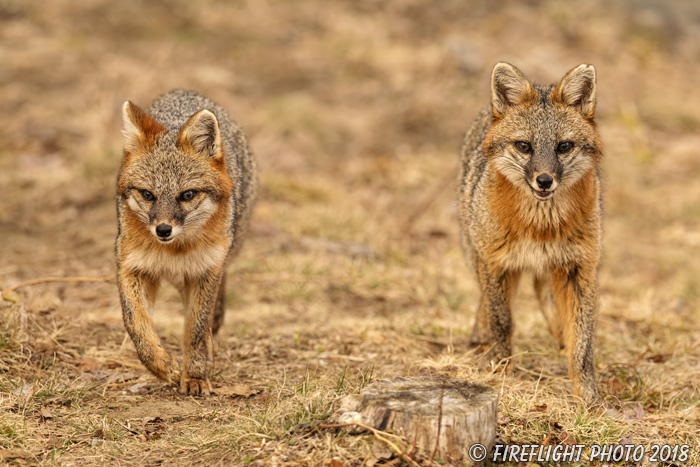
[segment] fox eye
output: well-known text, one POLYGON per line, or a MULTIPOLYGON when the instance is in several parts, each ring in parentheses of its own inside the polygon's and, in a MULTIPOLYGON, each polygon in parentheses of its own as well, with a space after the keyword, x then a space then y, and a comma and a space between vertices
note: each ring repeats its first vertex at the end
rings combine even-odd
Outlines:
POLYGON ((143 189, 144 190, 140 190, 141 195, 145 201, 152 201, 156 198, 155 197, 150 191, 143 189))
POLYGON ((573 142, 567 141, 563 141, 565 142, 560 142, 557 147, 556 152, 560 154, 564 154, 570 152, 574 145, 573 142))
POLYGON ((188 190, 180 194, 180 200, 183 201, 191 201, 194 197, 197 191, 193 190, 188 190))
POLYGON ((523 141, 517 141, 513 144, 519 152, 526 154, 528 154, 532 152, 532 148, 530 143, 523 141))

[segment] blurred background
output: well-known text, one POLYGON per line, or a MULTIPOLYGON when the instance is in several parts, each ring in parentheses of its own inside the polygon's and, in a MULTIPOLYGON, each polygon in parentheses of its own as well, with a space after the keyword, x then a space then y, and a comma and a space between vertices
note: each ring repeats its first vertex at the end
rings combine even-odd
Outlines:
MULTIPOLYGON (((689 251, 700 243, 697 232, 699 187, 692 182, 698 169, 700 107, 696 89, 700 41, 700 5, 691 1, 558 2, 418 1, 383 2, 366 0, 342 2, 222 1, 187 2, 1 1, 0 69, 2 114, 0 160, 2 252, 15 274, 67 272, 85 268, 81 261, 106 272, 114 233, 113 184, 121 157, 120 104, 128 99, 146 107, 155 96, 174 87, 193 88, 225 106, 247 131, 260 164, 263 189, 256 223, 292 234, 302 233, 370 243, 394 230, 399 215, 409 213, 454 166, 463 134, 480 107, 488 103, 490 70, 496 61, 510 61, 539 83, 555 82, 570 68, 584 62, 598 67, 598 119, 606 148, 606 250, 616 261, 606 261, 606 270, 635 285, 654 286, 695 266, 689 251), (321 225, 299 225, 306 212, 314 214, 309 223, 353 223, 345 229, 321 225), (661 263, 652 267, 648 259, 660 247, 668 250, 661 263), (290 208, 272 213, 281 202, 290 208)), ((430 211, 455 211, 448 189, 430 211)), ((419 224, 434 225, 436 220, 431 212, 419 224)), ((444 229, 452 236, 457 226, 451 219, 444 229)))
MULTIPOLYGON (((375 375, 410 374, 426 370, 487 380, 463 354, 478 299, 477 284, 461 258, 455 202, 456 168, 462 137, 480 108, 489 102, 489 75, 496 61, 512 62, 536 83, 554 83, 578 63, 593 63, 598 73, 597 121, 607 151, 603 165, 605 211, 598 368, 617 362, 633 363, 648 384, 641 413, 657 410, 656 421, 636 426, 638 440, 669 439, 698 424, 700 265, 700 2, 679 0, 486 1, 269 0, 213 1, 0 0, 0 287, 44 276, 104 276, 114 272, 113 244, 116 233, 115 182, 121 156, 121 104, 128 99, 146 108, 154 97, 176 86, 196 90, 224 106, 246 131, 259 164, 261 189, 248 241, 240 258, 232 265, 227 324, 218 345, 223 365, 218 379, 246 379, 274 388, 284 367, 293 380, 324 355, 329 375, 346 365, 374 365, 375 375), (337 363, 327 353, 359 357, 337 363), (682 429, 664 432, 658 419, 682 429)), ((130 343, 125 344, 116 287, 111 283, 40 286, 22 291, 30 324, 22 345, 38 351, 50 328, 61 330, 53 342, 98 359, 117 350, 135 359, 130 343), (82 331, 80 343, 70 336, 82 331)), ((524 368, 566 376, 566 365, 549 337, 529 287, 522 287, 514 342, 524 368)), ((154 320, 168 343, 177 352, 183 318, 176 313, 159 313, 154 320)), ((524 370, 507 378, 527 394, 538 391, 531 374, 524 370)), ((158 307, 180 309, 178 295, 166 287, 158 307)), ((568 383, 553 379, 548 391, 567 395, 568 383)), ((29 378, 30 361, 17 370, 16 377, 29 378)), ((633 428, 621 424, 616 442, 633 428)), ((71 373, 69 355, 61 371, 71 373)), ((322 399, 326 411, 333 399, 322 399)))

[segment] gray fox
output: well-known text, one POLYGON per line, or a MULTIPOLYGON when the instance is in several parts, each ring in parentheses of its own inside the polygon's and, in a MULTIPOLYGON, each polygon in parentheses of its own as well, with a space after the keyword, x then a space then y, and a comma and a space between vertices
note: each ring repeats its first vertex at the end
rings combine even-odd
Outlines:
POLYGON ((196 92, 174 90, 157 98, 146 111, 128 101, 123 104, 124 155, 117 181, 118 234, 116 241, 117 277, 125 327, 134 344, 140 359, 151 372, 163 381, 179 384, 180 392, 192 394, 209 394, 212 388, 206 372, 207 356, 211 354, 211 336, 217 332, 223 321, 225 306, 226 263, 240 250, 256 195, 256 164, 243 132, 224 110, 196 92), (151 316, 156 295, 161 279, 169 280, 180 291, 186 308, 185 331, 183 341, 184 357, 182 369, 163 348, 153 326, 151 316))
POLYGON ((594 119, 596 100, 596 72, 593 66, 584 64, 570 70, 557 85, 544 86, 533 84, 515 67, 507 63, 497 63, 493 69, 491 83, 491 105, 481 111, 465 138, 461 154, 458 198, 463 250, 468 261, 476 271, 482 294, 470 343, 487 351, 492 361, 498 362, 511 356, 511 302, 522 271, 531 270, 535 277, 535 291, 545 315, 549 314, 549 327, 560 346, 567 349, 574 393, 589 405, 599 400, 594 371, 594 332, 598 298, 598 269, 601 247, 601 193, 599 167, 602 156, 602 147, 594 119))

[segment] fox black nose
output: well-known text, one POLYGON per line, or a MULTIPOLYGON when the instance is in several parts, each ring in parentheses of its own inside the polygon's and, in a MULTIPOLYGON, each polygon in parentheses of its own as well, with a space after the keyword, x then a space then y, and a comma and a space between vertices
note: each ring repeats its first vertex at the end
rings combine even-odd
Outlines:
POLYGON ((165 224, 161 224, 156 227, 156 233, 159 237, 164 238, 165 238, 169 237, 172 232, 172 227, 169 225, 165 224))
POLYGON ((553 178, 550 175, 546 174, 540 174, 536 179, 537 184, 540 189, 545 190, 551 187, 553 182, 553 178))

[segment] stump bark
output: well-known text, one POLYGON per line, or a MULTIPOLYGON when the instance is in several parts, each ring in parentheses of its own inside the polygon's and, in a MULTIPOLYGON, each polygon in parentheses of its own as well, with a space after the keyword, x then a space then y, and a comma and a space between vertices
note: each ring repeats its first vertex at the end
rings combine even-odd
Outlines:
POLYGON ((468 450, 475 443, 482 444, 490 451, 495 441, 496 433, 498 392, 484 385, 454 378, 413 377, 376 380, 366 388, 361 395, 357 411, 361 414, 364 423, 377 429, 403 436, 412 445, 415 439, 416 447, 429 455, 433 453, 437 441, 436 459, 452 463, 465 462, 469 465, 484 465, 469 458, 468 450))

